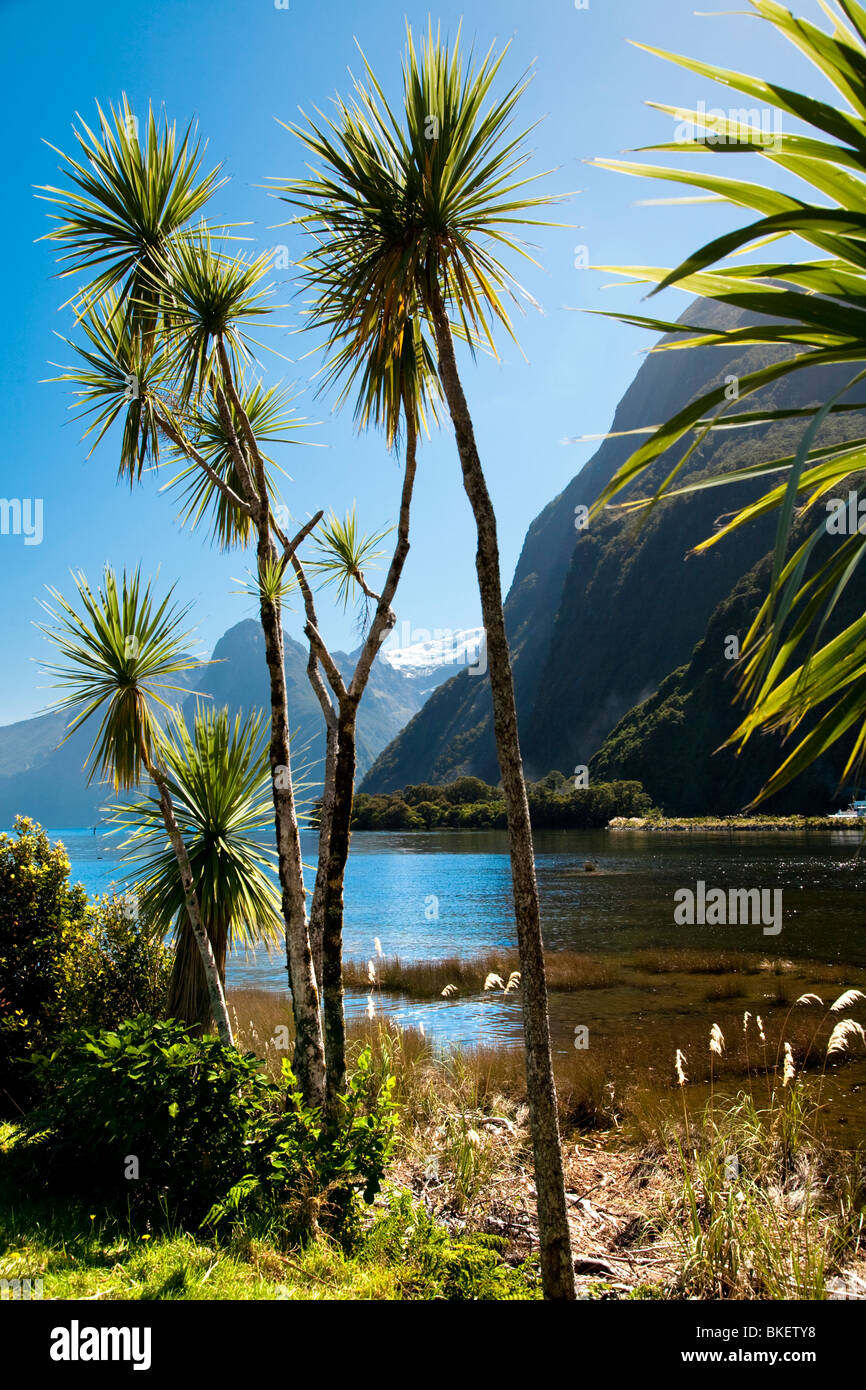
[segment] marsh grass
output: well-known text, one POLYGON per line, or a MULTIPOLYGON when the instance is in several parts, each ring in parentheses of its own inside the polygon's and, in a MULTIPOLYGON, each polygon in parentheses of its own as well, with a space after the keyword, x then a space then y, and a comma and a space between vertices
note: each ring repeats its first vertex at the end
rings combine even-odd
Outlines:
MULTIPOLYGON (((770 997, 780 976, 758 968, 747 982, 761 1003, 744 1011, 687 1003, 685 1012, 637 1035, 628 1017, 615 1029, 593 1031, 590 1051, 561 1046, 554 1055, 565 1149, 593 1153, 592 1172, 608 1172, 621 1202, 640 1215, 641 1243, 661 1252, 649 1265, 662 1267, 652 1295, 679 1298, 824 1298, 830 1274, 849 1265, 863 1249, 864 1173, 861 1157, 827 1141, 830 1087, 852 1090, 851 1079, 863 1074, 861 1035, 847 1013, 866 1004, 858 991, 804 991, 781 1012, 770 997), (684 1084, 679 1086, 670 1048, 671 1036, 679 1038, 684 1084), (726 1040, 716 1053, 708 1049, 710 1019, 726 1040), (826 1052, 833 1037, 840 1051, 826 1052)), ((538 1295, 534 1267, 516 1267, 533 1245, 513 1225, 514 1214, 531 1223, 533 1204, 523 1051, 518 1045, 436 1050, 420 1029, 401 1028, 381 1013, 348 1024, 350 1057, 369 1044, 377 1076, 394 1075, 400 1129, 392 1169, 357 1250, 347 1254, 322 1238, 296 1250, 265 1228, 235 1228, 229 1237, 154 1227, 151 1238, 80 1204, 52 1206, 0 1191, 0 1251, 19 1262, 12 1275, 45 1277, 46 1296, 112 1299, 268 1299, 531 1298, 538 1295), (491 1214, 511 1220, 509 1256, 504 1262, 487 1233, 491 1214)), ((256 1051, 275 1073, 294 1044, 289 995, 242 989, 228 996, 240 1046, 256 1051)), ((584 1169, 572 1177, 581 1191, 584 1169)))
MULTIPOLYGON (((831 1002, 811 992, 799 996, 788 1009, 773 1047, 762 1018, 743 1013, 742 1037, 748 1054, 750 1035, 762 1060, 755 1065, 755 1085, 727 1096, 712 1091, 698 1123, 691 1120, 686 1102, 687 1057, 678 1049, 675 1065, 683 1106, 682 1125, 671 1117, 659 1127, 673 1181, 661 1205, 660 1234, 678 1250, 675 1294, 689 1298, 823 1299, 828 1296, 827 1275, 859 1256, 864 1241, 864 1151, 842 1150, 828 1142, 822 1116, 827 1065, 831 1057, 849 1055, 866 1041, 861 1024, 838 1016, 865 1001, 863 992, 851 988, 831 1002), (798 1068, 789 1036, 796 1015, 809 1017, 810 1040, 798 1048, 802 1063, 798 1068), (822 1060, 820 1077, 806 1076, 802 1064, 815 1052, 822 1060)), ((711 1062, 727 1052, 722 1029, 714 1023, 707 1043, 711 1062)))
POLYGON ((761 974, 784 975, 791 973, 808 973, 815 981, 841 983, 846 977, 845 968, 829 963, 808 961, 799 963, 782 958, 769 958, 758 953, 729 950, 717 950, 690 948, 672 949, 656 948, 641 950, 626 958, 629 965, 639 970, 652 974, 761 974))
POLYGON ((719 979, 713 984, 705 989, 703 993, 703 999, 707 1002, 717 1002, 735 998, 742 998, 746 993, 746 983, 738 976, 728 976, 719 979))
MULTIPOLYGON (((454 956, 437 960, 403 961, 399 956, 383 957, 376 962, 376 987, 383 991, 430 999, 441 997, 444 989, 454 986, 452 996, 484 993, 486 980, 497 975, 504 983, 519 970, 519 956, 515 950, 476 957, 454 956)), ((609 988, 622 980, 622 973, 615 963, 575 952, 550 952, 546 958, 548 987, 559 992, 609 988)), ((344 965, 344 983, 346 988, 361 990, 369 988, 367 966, 348 960, 344 965)))
MULTIPOLYGON (((590 1029, 590 1049, 558 1046, 553 1056, 564 1145, 598 1144, 598 1153, 628 1151, 647 1178, 620 1189, 625 1202, 638 1203, 647 1231, 644 1243, 658 1248, 662 1294, 674 1298, 826 1298, 829 1277, 858 1259, 864 1248, 864 1168, 855 1144, 865 1116, 855 1094, 866 1080, 861 1034, 845 1013, 866 1006, 858 991, 824 990, 816 977, 837 972, 754 957, 754 969, 745 977, 726 971, 693 972, 673 990, 644 998, 644 1005, 663 999, 658 1016, 620 1017, 590 1029), (733 986, 747 994, 747 1008, 726 1006, 733 986), (671 1037, 678 1039, 682 1086, 671 1054, 671 1037), (671 1013, 671 999, 680 997, 679 1013, 671 1013), (834 1037, 841 1051, 827 1054, 834 1037)), ((381 1075, 395 1075, 400 1127, 395 1167, 402 1180, 412 1182, 436 1218, 483 1231, 487 1213, 527 1209, 526 1175, 531 1169, 523 1048, 503 1045, 437 1049, 421 1033, 380 1017, 349 1021, 350 1052, 368 1044, 381 1075)), ((261 1039, 289 1020, 289 998, 250 992, 230 1000, 261 1039)), ((552 994, 554 1020, 572 1026, 572 993, 552 994)), ((623 1000, 636 994, 627 984, 623 1000)))
MULTIPOLYGON (((690 976, 695 975, 727 976, 723 985, 728 994, 704 995, 707 1000, 737 997, 748 992, 742 977, 759 976, 776 980, 781 1003, 788 1003, 788 990, 800 993, 795 982, 807 976, 815 983, 842 983, 847 976, 843 967, 823 962, 798 962, 782 958, 769 958, 761 953, 693 948, 656 948, 611 957, 566 950, 547 951, 545 960, 548 988, 553 994, 612 989, 624 984, 640 985, 648 975, 690 976)), ((398 956, 376 956, 374 988, 378 991, 425 999, 466 996, 485 993, 485 982, 498 978, 503 984, 519 970, 518 952, 508 950, 475 955, 406 961, 398 956)), ((371 989, 370 961, 345 961, 344 980, 345 988, 367 992, 371 989)))
MULTIPOLYGON (((675 1012, 665 1003, 656 1015, 645 1009, 638 1034, 634 1019, 627 1014, 591 1028, 589 1050, 576 1050, 573 1045, 573 1009, 568 1005, 569 991, 559 1001, 553 994, 554 1062, 561 1125, 565 1133, 610 1129, 620 1123, 642 1143, 657 1133, 659 1117, 681 1107, 672 1063, 671 1038, 676 1037, 689 1063, 691 1105, 699 1110, 708 1096, 711 1078, 706 1039, 711 1024, 717 1021, 727 1042, 722 1055, 712 1058, 715 1085, 745 1087, 766 1095, 767 1076, 781 1066, 781 1033, 792 1046, 798 1070, 820 1071, 836 1016, 817 1018, 821 1011, 796 1006, 788 996, 780 1004, 765 972, 744 1002, 752 1016, 762 1014, 767 1041, 762 1047, 753 1026, 750 1039, 743 1033, 743 1007, 724 1007, 728 994, 709 1004, 698 996, 675 1012)), ((419 1028, 398 1026, 385 1015, 346 1019, 349 1057, 369 1045, 376 1065, 396 1076, 395 1093, 405 1125, 428 1124, 447 1107, 481 1111, 496 1097, 515 1107, 526 1104, 524 1053, 520 1044, 484 1044, 466 1048, 434 1048, 419 1028)), ((258 1052, 276 1077, 284 1057, 291 1057, 293 1030, 289 994, 260 990, 240 990, 229 993, 229 1009, 240 1047, 258 1052)), ((852 1081, 866 1079, 866 1064, 858 1059, 841 1059, 841 1072, 851 1069, 852 1081)), ((866 1115, 861 1115, 860 1127, 866 1136, 866 1115)))
POLYGON ((682 1130, 668 1128, 668 1162, 674 1180, 661 1206, 660 1238, 672 1242, 678 1254, 678 1269, 672 1292, 681 1298, 825 1299, 828 1275, 862 1250, 864 1209, 862 1162, 857 1154, 833 1149, 821 1140, 815 1089, 798 1077, 784 1088, 775 1087, 765 1105, 743 1091, 731 1098, 716 1098, 686 1137, 682 1130))

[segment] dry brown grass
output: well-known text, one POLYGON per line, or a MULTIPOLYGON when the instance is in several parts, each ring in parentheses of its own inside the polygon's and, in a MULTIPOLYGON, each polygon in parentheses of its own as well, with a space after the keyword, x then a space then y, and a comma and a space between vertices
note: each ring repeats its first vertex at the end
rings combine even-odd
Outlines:
MULTIPOLYGON (((822 1018, 823 1009, 795 1005, 795 1000, 816 987, 826 1000, 832 1000, 838 988, 823 989, 820 978, 828 968, 803 964, 796 973, 763 968, 743 976, 727 974, 706 987, 692 975, 689 989, 635 996, 634 989, 624 989, 622 1011, 614 1000, 605 1004, 608 1013, 593 1016, 591 999, 582 1001, 579 1009, 589 1027, 589 1049, 574 1048, 572 1008, 556 1001, 576 989, 602 988, 604 965, 569 952, 549 956, 549 965, 562 959, 566 990, 551 970, 554 1058, 561 1124, 565 1134, 618 1127, 647 1138, 661 1115, 682 1107, 674 1070, 674 1053, 678 1047, 686 1056, 690 1102, 699 1108, 708 1098, 711 1079, 709 1040, 711 1026, 719 1025, 726 1041, 722 1055, 713 1058, 712 1073, 717 1087, 754 1089, 758 1076, 776 1067, 783 1040, 790 1043, 797 1066, 819 1071, 834 1017, 822 1018), (766 1042, 760 1042, 756 1020, 760 1014, 766 1042), (746 1010, 750 1015, 748 1030, 743 1029, 746 1010), (630 1012, 637 996, 639 1014, 630 1012), (597 976, 586 967, 599 964, 597 976)), ((380 1014, 375 1019, 355 1018, 346 1022, 350 1050, 370 1045, 377 1066, 394 1073, 406 1125, 422 1129, 458 1099, 464 1109, 481 1110, 505 1101, 513 1110, 527 1104, 523 1046, 498 1044, 459 1049, 434 1049, 419 1029, 401 1028, 380 1014)), ((294 1032, 288 993, 250 989, 229 992, 229 1003, 240 1045, 265 1057, 274 1073, 291 1053, 294 1032)), ((483 988, 482 968, 496 963, 505 979, 513 960, 505 954, 487 959, 460 979, 462 988, 476 993, 483 988)), ((866 1120, 855 1099, 850 1105, 847 1136, 866 1129, 866 1120)), ((851 1066, 851 1081, 860 1082, 866 1063, 851 1066)))
POLYGON ((747 986, 743 979, 737 976, 726 976, 718 979, 703 992, 703 997, 706 1002, 714 1002, 743 997, 746 993, 747 986))
MULTIPOLYGON (((454 956, 438 960, 403 961, 398 955, 374 960, 376 974, 375 987, 388 992, 399 993, 418 998, 437 998, 451 984, 458 994, 483 993, 486 979, 492 974, 498 975, 505 981, 520 968, 518 952, 504 951, 476 957, 454 956)), ((622 980, 621 971, 614 962, 571 951, 548 952, 546 959, 548 988, 561 992, 608 988, 622 980)), ((369 964, 349 961, 344 964, 344 983, 347 988, 367 991, 370 987, 369 964)))
POLYGON ((670 949, 662 948, 641 950, 630 957, 630 963, 636 968, 651 974, 702 974, 757 973, 761 968, 761 958, 758 954, 735 951, 725 951, 691 948, 670 949))
MULTIPOLYGON (((782 1006, 801 992, 797 981, 807 977, 814 983, 843 983, 849 972, 835 964, 794 961, 747 952, 687 948, 679 949, 647 949, 625 956, 605 957, 567 950, 549 951, 545 959, 548 987, 553 994, 608 989, 625 984, 640 985, 647 975, 715 975, 728 977, 717 986, 709 987, 703 997, 708 1001, 742 997, 753 987, 742 979, 747 976, 774 976, 778 981, 778 1002, 782 1006)), ((439 998, 447 988, 450 997, 483 993, 486 980, 493 974, 505 981, 520 968, 518 953, 510 949, 473 957, 457 956, 407 961, 398 956, 374 958, 375 989, 422 999, 439 998)), ((345 988, 368 992, 371 987, 368 962, 344 962, 345 988)))
POLYGON ((674 949, 659 948, 642 950, 628 957, 625 963, 630 967, 652 974, 762 974, 802 976, 807 975, 816 982, 842 983, 851 972, 845 968, 831 963, 806 961, 800 962, 780 957, 773 958, 753 952, 688 948, 674 949))

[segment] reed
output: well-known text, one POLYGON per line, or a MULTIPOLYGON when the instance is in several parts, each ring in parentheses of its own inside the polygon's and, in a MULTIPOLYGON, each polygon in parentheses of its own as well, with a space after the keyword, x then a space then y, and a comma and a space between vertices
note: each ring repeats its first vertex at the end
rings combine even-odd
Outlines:
MULTIPOLYGON (((381 957, 376 964, 376 986, 386 992, 403 994, 417 998, 438 998, 450 985, 449 997, 484 993, 487 979, 495 977, 502 981, 501 989, 510 993, 519 987, 519 959, 517 951, 501 951, 474 957, 452 956, 440 959, 405 961, 398 956, 381 957), (508 983, 518 977, 509 990, 508 983)), ((546 969, 549 989, 563 992, 609 988, 623 980, 622 969, 614 962, 571 951, 558 951, 546 954, 546 969)), ((368 962, 346 961, 344 965, 344 982, 346 989, 369 989, 368 962)))

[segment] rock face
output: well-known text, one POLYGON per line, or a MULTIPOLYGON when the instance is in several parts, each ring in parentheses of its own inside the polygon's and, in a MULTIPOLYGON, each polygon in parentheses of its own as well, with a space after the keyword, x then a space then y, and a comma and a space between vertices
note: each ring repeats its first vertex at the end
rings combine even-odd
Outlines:
MULTIPOLYGON (((685 558, 694 545, 711 533, 720 512, 732 510, 750 495, 744 486, 675 499, 634 521, 613 510, 578 531, 576 508, 590 505, 637 444, 634 438, 608 438, 563 492, 546 506, 529 528, 506 604, 525 767, 530 779, 588 764, 604 745, 605 777, 639 777, 672 815, 682 809, 717 810, 709 798, 713 786, 693 776, 700 807, 692 807, 687 775, 644 777, 651 756, 647 750, 636 772, 637 748, 648 729, 632 723, 628 759, 622 736, 612 745, 605 742, 618 724, 669 682, 689 661, 722 606, 771 549, 776 518, 767 518, 739 532, 701 557, 685 558)), ((445 781, 467 773, 495 783, 498 777, 487 682, 463 672, 438 689, 373 765, 363 782, 363 791, 382 792, 413 783, 445 781)), ((779 348, 704 348, 655 353, 645 361, 616 411, 612 431, 633 430, 660 423, 702 392, 785 356, 779 348)), ((683 467, 684 480, 794 453, 804 425, 795 420, 760 428, 719 431, 705 439, 683 467)), ((807 406, 824 400, 855 374, 851 365, 800 373, 749 400, 775 408, 807 406)), ((710 753, 735 726, 731 684, 716 681, 700 697, 716 707, 710 753)), ((748 321, 745 313, 696 300, 679 322, 731 329, 748 321)), ((633 495, 648 495, 686 451, 680 445, 657 462, 633 495)), ((732 807, 745 804, 754 788, 741 763, 730 771, 728 793, 732 807)), ((863 435, 866 417, 856 413, 827 425, 827 434, 863 435)), ((670 741, 681 729, 668 717, 666 733, 658 732, 668 766, 674 756, 670 741)), ((709 716, 693 694, 688 719, 697 743, 700 722, 709 716)), ((834 785, 838 759, 819 774, 822 791, 834 785)), ((816 789, 794 788, 794 802, 816 789)))

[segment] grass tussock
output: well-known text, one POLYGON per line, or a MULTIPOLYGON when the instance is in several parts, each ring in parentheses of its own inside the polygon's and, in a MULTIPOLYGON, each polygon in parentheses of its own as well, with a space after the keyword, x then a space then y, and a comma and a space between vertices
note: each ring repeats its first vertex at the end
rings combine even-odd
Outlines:
POLYGON ((685 1298, 798 1300, 828 1298, 831 1279, 863 1255, 866 1208, 866 1171, 862 1151, 841 1150, 830 1144, 820 1123, 828 1062, 866 1041, 861 1025, 840 1015, 866 997, 853 989, 826 1003, 813 994, 800 999, 799 1006, 820 1012, 810 1047, 814 1047, 822 1024, 832 1022, 830 1034, 815 1048, 821 1075, 806 1077, 783 1030, 771 1054, 762 1022, 744 1017, 744 1035, 753 1032, 764 1061, 755 1070, 756 1085, 731 1095, 715 1092, 712 1062, 725 1056, 726 1044, 722 1030, 715 1024, 709 1039, 711 1079, 709 1100, 701 1116, 692 1115, 686 1102, 687 1057, 679 1050, 674 1063, 682 1102, 682 1123, 661 1128, 671 1180, 660 1207, 658 1234, 673 1256, 672 1294, 685 1298))
MULTIPOLYGON (((644 1141, 656 1129, 678 1093, 670 1043, 673 1027, 683 1053, 689 1058, 696 1107, 703 1103, 714 1081, 756 1086, 758 1071, 775 1074, 783 1064, 782 1037, 788 1042, 802 1071, 821 1070, 837 1017, 831 1010, 838 986, 822 997, 804 990, 780 1002, 775 981, 771 989, 760 989, 734 1008, 719 1007, 728 997, 672 1018, 667 1014, 635 1024, 635 1019, 590 1029, 588 1049, 577 1049, 570 1035, 553 1052, 561 1126, 566 1134, 621 1127, 644 1141), (713 1021, 726 1040, 722 1054, 712 1057, 706 1043, 713 1021)), ((378 1064, 395 1072, 396 1097, 410 1122, 423 1095, 430 1119, 447 1099, 455 1075, 460 1074, 461 1105, 470 1110, 482 1110, 494 1099, 519 1108, 527 1103, 523 1046, 495 1044, 437 1051, 419 1028, 399 1027, 384 1015, 347 1019, 347 1036, 350 1053, 369 1045, 378 1064)), ((289 995, 260 989, 230 992, 229 1005, 239 1046, 259 1053, 277 1075, 284 1056, 291 1056, 293 1029, 289 995)), ((835 1059, 851 1070, 850 1092, 866 1079, 866 1061, 857 1056, 835 1059)))
MULTIPOLYGON (((545 962, 549 990, 562 993, 607 989, 623 984, 639 984, 643 975, 728 975, 728 998, 745 992, 734 985, 733 976, 758 975, 799 978, 805 971, 815 983, 843 983, 846 971, 836 964, 810 961, 805 966, 784 958, 769 958, 758 953, 694 948, 672 949, 646 949, 627 955, 607 957, 565 950, 547 952, 545 962)), ((455 997, 477 994, 492 987, 487 981, 516 979, 519 984, 519 953, 510 950, 469 957, 458 956, 407 961, 398 956, 374 955, 370 961, 344 963, 345 988, 367 992, 372 989, 419 998, 455 997)))

